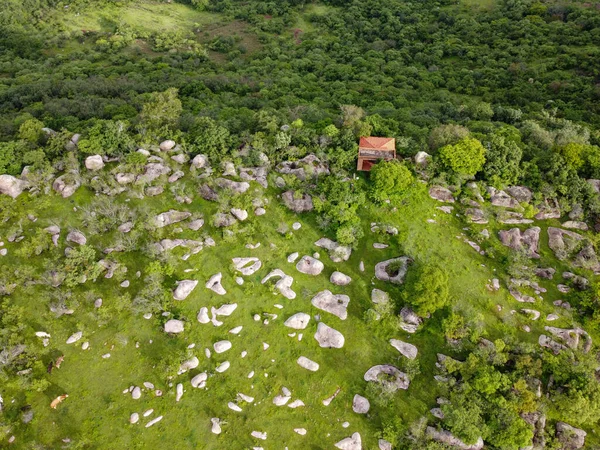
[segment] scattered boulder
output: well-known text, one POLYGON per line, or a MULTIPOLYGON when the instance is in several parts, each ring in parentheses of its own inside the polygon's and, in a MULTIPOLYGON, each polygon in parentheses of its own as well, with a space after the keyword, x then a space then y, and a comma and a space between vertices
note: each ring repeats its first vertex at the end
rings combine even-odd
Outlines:
POLYGON ((227 351, 232 348, 232 344, 230 341, 226 340, 215 342, 213 346, 216 353, 219 354, 224 352, 227 351))
POLYGON ((237 208, 232 208, 230 212, 237 219, 241 221, 245 221, 248 217, 248 213, 246 210, 237 208))
POLYGON ((211 277, 208 281, 205 286, 214 292, 219 295, 225 295, 226 291, 221 284, 222 274, 223 273, 219 272, 211 277))
POLYGON ((202 198, 208 201, 212 201, 215 202, 219 200, 219 197, 216 191, 209 186, 208 184, 204 184, 200 186, 199 193, 202 198))
POLYGON ((485 214, 483 210, 476 208, 469 208, 465 210, 465 215, 471 223, 480 224, 487 224, 488 220, 485 216, 485 214))
POLYGON ((297 329, 304 329, 307 327, 310 320, 310 315, 301 312, 293 315, 288 318, 284 323, 284 325, 290 328, 297 329))
POLYGON ((196 280, 183 280, 177 282, 177 287, 172 295, 175 300, 182 300, 186 299, 189 295, 195 288, 199 282, 196 280))
POLYGON ((85 159, 85 165, 88 170, 95 171, 103 169, 105 164, 101 156, 99 155, 92 155, 94 156, 90 156, 85 159))
POLYGON ((207 372, 203 372, 198 374, 191 379, 191 383, 192 387, 197 388, 203 388, 206 384, 206 382, 208 378, 207 372))
POLYGON ((137 176, 136 181, 139 183, 150 183, 162 176, 171 173, 171 169, 167 166, 160 162, 152 162, 145 165, 143 174, 137 176))
POLYGON ((351 435, 353 436, 344 439, 336 443, 335 447, 342 450, 362 450, 362 443, 360 433, 356 432, 351 435))
POLYGON ((310 154, 297 161, 286 161, 279 163, 275 170, 280 173, 285 174, 290 174, 295 176, 301 180, 305 180, 309 177, 317 177, 324 174, 330 174, 329 169, 325 163, 324 163, 313 154, 310 154))
POLYGON ((303 256, 300 260, 296 265, 296 269, 300 272, 306 274, 313 275, 315 276, 320 274, 324 268, 324 264, 320 261, 310 256, 303 256))
POLYGON ((202 154, 198 154, 193 158, 191 162, 191 166, 196 169, 199 169, 204 168, 209 166, 208 158, 207 156, 202 154))
POLYGON ((17 198, 23 191, 27 187, 28 183, 15 177, 10 175, 5 174, 0 176, 0 194, 8 195, 13 198, 17 198))
POLYGON ((181 333, 184 331, 184 322, 180 320, 174 319, 169 319, 164 325, 164 331, 168 333, 176 334, 181 333))
POLYGON ((569 229, 575 229, 583 231, 587 231, 588 230, 588 226, 585 222, 569 220, 563 223, 562 224, 563 227, 569 229))
POLYGON ((317 331, 314 336, 318 343, 321 348, 343 348, 345 340, 343 335, 338 331, 332 328, 321 322, 318 325, 317 331))
POLYGON ((519 202, 514 198, 509 195, 505 192, 501 190, 497 190, 491 187, 487 189, 490 193, 491 205, 506 208, 515 209, 520 207, 519 202))
POLYGON ((306 369, 310 371, 314 372, 318 371, 319 367, 319 364, 303 356, 300 356, 297 360, 297 364, 306 369))
POLYGON ((390 259, 379 263, 375 266, 375 275, 377 279, 390 282, 396 284, 402 284, 407 271, 408 265, 412 260, 405 256, 390 259))
POLYGON ((402 341, 397 339, 390 339, 390 344, 396 349, 404 356, 410 359, 416 359, 418 351, 417 347, 411 344, 402 341))
POLYGON ((524 250, 530 258, 539 258, 540 256, 538 252, 539 246, 540 227, 531 227, 523 232, 518 228, 513 228, 509 230, 503 230, 499 231, 499 237, 503 245, 516 250, 524 250))
POLYGON ((334 294, 328 290, 324 290, 314 296, 311 301, 312 306, 332 314, 344 321, 347 317, 347 309, 350 299, 347 295, 339 294, 334 294))
POLYGON ((246 276, 252 275, 262 267, 262 262, 258 258, 254 257, 246 257, 244 258, 233 258, 232 260, 235 267, 241 273, 246 276))
POLYGON ((214 218, 213 223, 215 227, 219 227, 219 228, 232 226, 232 225, 236 223, 236 219, 232 214, 228 213, 219 213, 221 212, 214 214, 214 218))
POLYGON ((277 277, 281 278, 275 283, 275 288, 285 297, 291 300, 296 297, 296 293, 292 290, 291 291, 291 286, 294 280, 291 276, 286 275, 281 269, 276 269, 271 271, 268 275, 261 280, 261 284, 263 284, 273 277, 277 277))
POLYGON ((425 167, 429 164, 429 160, 431 159, 431 155, 423 151, 420 151, 416 153, 414 157, 414 161, 416 166, 425 167))
POLYGON ((528 188, 524 186, 509 186, 506 190, 511 196, 521 203, 526 203, 530 202, 533 196, 532 191, 528 188))

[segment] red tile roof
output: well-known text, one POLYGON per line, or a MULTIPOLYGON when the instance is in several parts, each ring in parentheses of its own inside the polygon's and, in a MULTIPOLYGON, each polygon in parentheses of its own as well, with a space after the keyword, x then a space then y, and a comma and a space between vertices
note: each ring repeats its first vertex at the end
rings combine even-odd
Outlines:
POLYGON ((395 138, 377 137, 360 137, 359 147, 362 148, 376 150, 391 151, 395 150, 395 138))

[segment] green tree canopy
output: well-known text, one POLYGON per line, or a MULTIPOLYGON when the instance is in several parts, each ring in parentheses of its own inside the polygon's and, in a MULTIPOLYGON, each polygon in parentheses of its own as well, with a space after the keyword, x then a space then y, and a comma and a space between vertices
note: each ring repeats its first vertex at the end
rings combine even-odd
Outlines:
POLYGON ((443 166, 458 175, 472 177, 482 169, 486 159, 486 151, 480 141, 474 138, 467 137, 452 145, 446 145, 439 150, 439 157, 443 166))
POLYGON ((405 164, 397 160, 381 161, 373 167, 370 176, 372 184, 371 185, 370 194, 373 199, 380 202, 390 199, 396 199, 402 196, 410 187, 414 182, 414 176, 405 164))

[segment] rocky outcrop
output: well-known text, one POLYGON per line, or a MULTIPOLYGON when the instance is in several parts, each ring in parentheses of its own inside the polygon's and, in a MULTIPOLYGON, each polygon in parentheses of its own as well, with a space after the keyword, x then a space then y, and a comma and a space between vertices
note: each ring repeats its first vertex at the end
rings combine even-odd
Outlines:
POLYGON ((314 207, 311 196, 307 194, 303 194, 297 199, 295 195, 295 191, 291 190, 283 193, 282 198, 283 202, 287 208, 297 213, 312 211, 314 207))
POLYGON ((478 208, 469 208, 465 210, 465 215, 471 223, 480 224, 487 224, 488 220, 485 216, 485 215, 484 211, 478 208))
POLYGON ((23 191, 28 185, 28 183, 13 176, 9 175, 0 175, 0 194, 8 195, 13 198, 17 198, 23 191))
POLYGON ((215 181, 216 185, 220 188, 239 194, 245 193, 250 187, 249 183, 244 181, 242 182, 233 181, 225 178, 217 178, 215 181))
POLYGON ((379 263, 375 266, 375 275, 377 279, 390 282, 396 284, 402 284, 406 275, 408 265, 412 260, 408 257, 404 256, 402 257, 393 258, 379 263))
POLYGON ((74 174, 66 174, 59 177, 54 181, 53 185, 53 189, 58 193, 64 198, 67 198, 73 195, 78 188, 80 187, 81 183, 78 175, 74 174))
POLYGON ((171 210, 157 215, 154 220, 156 227, 160 228, 176 223, 180 222, 188 218, 192 215, 190 212, 184 211, 171 210))
POLYGON ((464 442, 457 438, 448 431, 444 430, 438 430, 428 425, 426 432, 428 437, 437 442, 443 443, 443 444, 463 450, 480 450, 484 447, 484 443, 482 438, 480 437, 475 444, 465 444, 464 442))
POLYGON ((453 203, 455 201, 451 191, 448 189, 441 186, 432 186, 429 190, 429 194, 431 198, 442 202, 453 203))
POLYGON ((562 445, 561 449, 570 450, 574 450, 579 449, 584 447, 587 434, 585 431, 574 427, 564 422, 556 422, 556 436, 562 445))
POLYGON ((169 167, 165 165, 161 162, 152 162, 145 165, 143 174, 137 176, 136 181, 141 184, 147 184, 152 182, 158 178, 164 175, 168 175, 172 171, 169 167))
POLYGON ((533 195, 531 190, 524 186, 509 186, 506 190, 511 196, 521 203, 527 203, 531 201, 533 195))
POLYGON ((519 202, 514 198, 509 195, 505 192, 501 190, 497 190, 491 187, 487 189, 490 194, 491 205, 495 206, 513 209, 520 207, 519 202))
POLYGON ((502 244, 515 250, 523 250, 531 258, 539 258, 540 256, 538 252, 539 244, 540 227, 531 227, 523 232, 519 229, 515 228, 508 230, 503 230, 499 231, 499 237, 502 244))
POLYGON ((252 167, 248 168, 240 168, 240 179, 247 181, 255 181, 259 184, 264 188, 268 188, 268 180, 267 182, 268 169, 265 167, 252 167))
POLYGON ((330 174, 329 169, 325 163, 324 163, 313 154, 310 154, 305 157, 297 161, 284 161, 277 166, 275 170, 280 173, 293 175, 302 180, 312 177, 317 177, 321 175, 330 174))
POLYGON ((395 367, 390 365, 377 365, 370 368, 364 375, 364 380, 368 382, 376 382, 381 384, 391 391, 395 391, 399 389, 408 389, 410 382, 407 375, 395 367))
POLYGON ((558 259, 563 260, 572 257, 574 265, 592 270, 596 272, 600 271, 600 264, 595 251, 591 243, 584 241, 584 237, 577 233, 553 227, 548 227, 548 234, 549 240, 548 244, 550 248, 555 254, 558 259), (577 254, 573 254, 577 251, 577 254))

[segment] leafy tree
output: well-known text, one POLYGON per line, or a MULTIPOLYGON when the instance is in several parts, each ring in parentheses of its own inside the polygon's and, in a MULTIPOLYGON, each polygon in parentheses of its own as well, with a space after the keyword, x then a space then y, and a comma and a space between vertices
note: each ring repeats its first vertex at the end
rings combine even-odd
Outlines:
POLYGON ((34 118, 31 118, 22 123, 19 128, 19 138, 31 143, 32 144, 38 144, 43 136, 44 134, 42 128, 44 127, 44 123, 34 118))
POLYGON ((380 202, 389 199, 397 199, 403 196, 414 182, 414 176, 405 164, 397 160, 381 161, 373 167, 370 176, 372 184, 370 190, 370 194, 373 199, 380 202))
POLYGON ((486 159, 486 151, 480 141, 474 138, 467 137, 452 145, 446 145, 439 150, 439 156, 440 160, 445 167, 458 175, 472 177, 482 169, 486 159))
POLYGON ((88 131, 85 137, 81 139, 78 144, 79 150, 85 154, 95 154, 111 156, 112 157, 125 155, 134 149, 134 142, 128 132, 129 127, 129 123, 125 121, 96 120, 94 124, 88 131))

